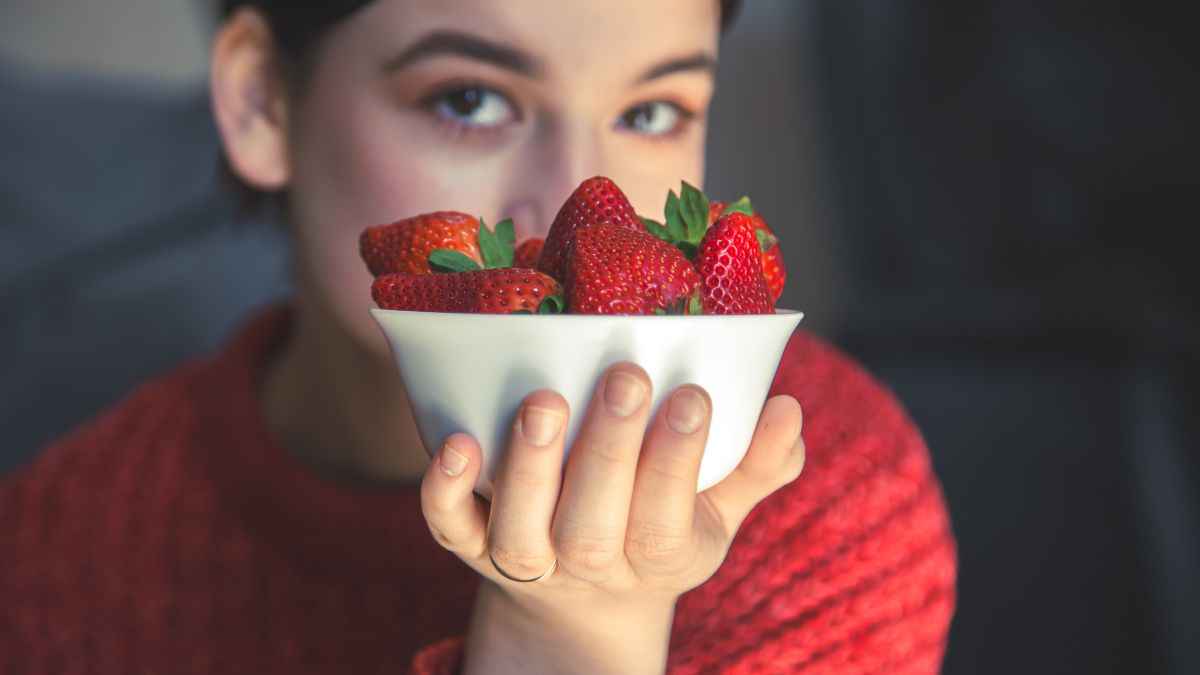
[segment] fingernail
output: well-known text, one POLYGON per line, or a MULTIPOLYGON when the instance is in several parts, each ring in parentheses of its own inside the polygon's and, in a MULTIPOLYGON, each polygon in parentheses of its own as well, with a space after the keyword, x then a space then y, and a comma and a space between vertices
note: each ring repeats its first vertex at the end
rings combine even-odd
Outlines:
POLYGON ((440 464, 443 471, 450 476, 456 476, 461 474, 465 469, 469 461, 466 456, 453 449, 451 445, 448 443, 443 445, 440 455, 440 464))
POLYGON ((610 411, 621 417, 626 417, 632 414, 640 407, 644 396, 644 385, 634 376, 621 371, 617 371, 609 374, 605 386, 605 401, 610 411))
POLYGON ((698 430, 702 424, 706 411, 706 406, 700 394, 689 388, 684 388, 674 393, 670 400, 667 416, 668 425, 679 434, 690 434, 698 430))
POLYGON ((521 421, 521 432, 530 443, 536 446, 544 446, 550 443, 556 436, 562 421, 562 415, 556 411, 536 406, 525 406, 521 421))

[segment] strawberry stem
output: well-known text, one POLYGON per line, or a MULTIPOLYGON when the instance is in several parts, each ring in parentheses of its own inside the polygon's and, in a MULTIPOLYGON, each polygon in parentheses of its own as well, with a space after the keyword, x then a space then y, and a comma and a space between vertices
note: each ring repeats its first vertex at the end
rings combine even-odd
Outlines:
POLYGON ((558 294, 548 296, 542 300, 538 307, 538 314, 560 314, 564 313, 565 305, 565 300, 563 296, 558 294))

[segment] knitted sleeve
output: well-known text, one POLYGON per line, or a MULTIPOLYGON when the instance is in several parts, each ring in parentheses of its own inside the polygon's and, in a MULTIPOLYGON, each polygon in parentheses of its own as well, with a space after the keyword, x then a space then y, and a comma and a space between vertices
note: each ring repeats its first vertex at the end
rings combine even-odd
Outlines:
POLYGON ((955 604, 955 544, 940 488, 922 437, 895 398, 855 364, 832 347, 799 333, 789 344, 770 394, 792 394, 802 403, 807 459, 802 477, 761 502, 742 525, 721 569, 712 579, 679 599, 668 670, 674 675, 688 673, 938 673, 955 604))
MULTIPOLYGON (((679 598, 667 665, 670 675, 778 673, 877 673, 898 674, 939 672, 955 602, 956 559, 954 541, 940 488, 922 437, 895 398, 855 364, 833 348, 801 332, 789 344, 770 394, 793 394, 803 404, 807 463, 802 477, 761 502, 742 525, 721 568, 710 580, 679 598)), ((434 643, 416 655, 412 672, 417 675, 456 673, 461 664, 462 637, 434 643)))

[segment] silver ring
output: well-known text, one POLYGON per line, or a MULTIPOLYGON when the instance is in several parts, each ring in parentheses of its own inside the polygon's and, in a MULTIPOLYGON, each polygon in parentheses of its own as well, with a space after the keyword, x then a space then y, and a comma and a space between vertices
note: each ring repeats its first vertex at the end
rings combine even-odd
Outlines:
POLYGON ((515 582, 526 583, 535 582, 540 580, 554 571, 557 565, 557 558, 555 558, 550 567, 542 574, 537 577, 529 579, 522 579, 511 576, 500 567, 496 562, 489 548, 489 558, 497 571, 506 578, 515 582))

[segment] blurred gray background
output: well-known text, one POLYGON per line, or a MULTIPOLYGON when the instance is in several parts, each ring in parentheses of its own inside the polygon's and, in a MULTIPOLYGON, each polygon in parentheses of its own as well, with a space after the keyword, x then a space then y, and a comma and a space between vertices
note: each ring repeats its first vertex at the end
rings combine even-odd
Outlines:
MULTIPOLYGON (((747 0, 744 14, 726 39, 711 130, 709 192, 729 196, 748 192, 786 242, 789 282, 782 305, 806 311, 805 327, 835 341, 895 389, 924 431, 946 491, 960 549, 960 598, 946 665, 948 673, 1195 673, 1200 671, 1200 463, 1196 452, 1198 275, 1185 235, 1196 223, 1194 49, 1183 18, 1164 8, 1094 1, 1083 14, 1069 3, 864 0, 747 0)), ((0 166, 0 373, 0 471, 19 467, 43 445, 148 377, 219 344, 250 309, 287 293, 285 241, 265 224, 238 222, 214 172, 219 152, 203 89, 211 14, 198 0, 6 0, 0 8, 0 166)))
POLYGON ((0 7, 0 54, 13 64, 40 73, 78 73, 140 81, 157 87, 186 88, 199 84, 206 74, 209 31, 214 23, 213 12, 205 0, 106 0, 87 2, 72 0, 6 0, 0 7))

